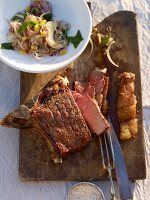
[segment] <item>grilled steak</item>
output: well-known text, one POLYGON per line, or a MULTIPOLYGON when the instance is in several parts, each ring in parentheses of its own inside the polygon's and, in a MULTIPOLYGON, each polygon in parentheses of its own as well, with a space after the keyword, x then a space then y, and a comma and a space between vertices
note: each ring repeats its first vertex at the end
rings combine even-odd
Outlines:
POLYGON ((70 152, 74 152, 79 150, 85 147, 91 140, 91 135, 90 131, 99 135, 106 130, 109 126, 107 121, 101 112, 101 108, 106 100, 108 85, 108 79, 104 75, 104 74, 98 71, 93 71, 89 80, 92 82, 87 82, 83 83, 75 81, 75 91, 69 91, 67 80, 59 76, 56 77, 45 86, 38 95, 34 98, 34 102, 30 101, 26 106, 21 106, 16 110, 9 114, 2 120, 0 124, 4 126, 25 129, 29 129, 40 135, 44 137, 46 141, 51 152, 51 159, 58 162, 58 158, 64 157, 66 155, 70 152), (100 102, 97 102, 98 99, 94 99, 100 97, 100 102))
POLYGON ((87 145, 91 140, 91 136, 90 132, 82 115, 79 109, 76 104, 71 92, 68 87, 64 79, 60 77, 57 77, 45 87, 42 90, 39 94, 37 99, 34 105, 30 111, 29 108, 27 113, 26 111, 26 115, 20 115, 21 112, 15 112, 9 114, 1 121, 1 125, 6 126, 24 128, 28 128, 41 135, 45 138, 49 146, 53 152, 52 158, 55 159, 57 154, 62 157, 66 155, 67 153, 76 151, 81 149, 87 145), (18 113, 15 116, 14 113, 18 113))
POLYGON ((120 83, 118 99, 118 103, 117 107, 118 117, 120 124, 120 138, 121 140, 125 140, 129 139, 133 137, 137 134, 138 129, 137 127, 136 110, 136 106, 137 102, 136 97, 134 93, 134 88, 135 74, 125 72, 119 75, 120 83))

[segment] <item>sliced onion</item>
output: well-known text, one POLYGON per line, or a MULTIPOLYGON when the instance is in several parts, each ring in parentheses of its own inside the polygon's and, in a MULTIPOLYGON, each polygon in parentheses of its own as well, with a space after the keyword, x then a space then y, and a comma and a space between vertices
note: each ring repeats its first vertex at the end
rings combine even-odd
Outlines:
POLYGON ((34 52, 33 55, 33 57, 37 59, 38 60, 42 59, 43 56, 42 53, 34 52))
POLYGON ((59 44, 57 44, 54 46, 52 47, 57 50, 58 50, 64 47, 62 46, 64 45, 57 43, 59 44))
POLYGON ((27 36, 32 37, 30 36, 37 35, 39 32, 39 30, 35 31, 31 30, 29 26, 28 25, 26 32, 27 36))
POLYGON ((51 12, 49 11, 47 12, 46 12, 40 15, 40 18, 43 18, 43 16, 51 12))
POLYGON ((110 42, 105 52, 105 53, 107 56, 107 57, 111 64, 117 67, 118 67, 120 66, 116 64, 112 59, 110 55, 110 51, 111 47, 115 42, 114 40, 110 42))
POLYGON ((22 51, 23 50, 28 51, 30 49, 29 42, 27 41, 20 41, 22 42, 18 41, 18 43, 22 51))
POLYGON ((90 53, 88 57, 82 60, 83 59, 79 59, 79 62, 83 63, 84 62, 88 61, 90 59, 93 52, 94 46, 92 39, 90 37, 89 43, 90 41, 91 49, 90 53))
POLYGON ((12 32, 14 33, 10 32, 8 34, 8 41, 13 42, 19 39, 18 38, 15 34, 16 33, 12 32))
POLYGON ((54 159, 54 163, 56 164, 60 163, 61 165, 62 161, 62 158, 57 157, 59 158, 54 159))
POLYGON ((107 68, 99 69, 101 68, 97 68, 94 70, 99 71, 105 74, 106 74, 107 70, 107 68))
POLYGON ((22 38, 22 36, 18 33, 18 29, 20 26, 22 24, 16 21, 13 22, 10 22, 11 27, 13 28, 15 33, 18 37, 18 38, 22 38))

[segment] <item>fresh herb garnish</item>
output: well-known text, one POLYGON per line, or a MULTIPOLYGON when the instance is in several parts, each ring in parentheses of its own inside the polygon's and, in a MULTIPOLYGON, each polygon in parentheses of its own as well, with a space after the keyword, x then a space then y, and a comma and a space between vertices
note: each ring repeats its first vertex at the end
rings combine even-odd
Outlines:
POLYGON ((20 32, 18 33, 23 33, 27 28, 29 26, 33 26, 37 24, 39 22, 33 21, 26 21, 28 22, 23 22, 18 31, 20 32))
POLYGON ((68 35, 69 28, 67 28, 62 31, 65 37, 66 39, 67 37, 67 33, 68 35))
POLYGON ((52 12, 49 12, 47 13, 42 16, 45 20, 50 21, 52 20, 53 16, 52 12))
POLYGON ((16 21, 23 22, 24 20, 24 16, 25 18, 24 13, 18 13, 10 20, 12 21, 16 21))
POLYGON ((24 21, 26 19, 27 15, 28 15, 30 14, 26 11, 25 10, 24 17, 24 21))
POLYGON ((109 45, 110 43, 113 39, 112 37, 105 35, 97 34, 98 40, 100 47, 102 47, 102 48, 109 45))
POLYGON ((68 41, 69 42, 73 44, 76 49, 80 43, 83 39, 82 35, 81 34, 80 30, 78 30, 76 35, 74 36, 68 36, 66 37, 68 41))
POLYGON ((38 15, 39 11, 39 9, 38 8, 34 8, 30 10, 30 14, 32 14, 36 16, 38 15))
POLYGON ((0 49, 3 49, 14 50, 13 45, 12 47, 12 43, 4 43, 0 44, 0 49))

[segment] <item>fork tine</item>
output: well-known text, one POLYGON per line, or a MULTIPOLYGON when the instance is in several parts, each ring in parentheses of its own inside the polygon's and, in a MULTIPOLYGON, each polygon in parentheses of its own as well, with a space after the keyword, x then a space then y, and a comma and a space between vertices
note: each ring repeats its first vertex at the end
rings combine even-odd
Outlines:
POLYGON ((115 191, 112 175, 112 170, 114 167, 114 153, 112 144, 111 137, 109 132, 105 133, 100 137, 99 135, 100 147, 102 159, 102 162, 104 169, 107 169, 109 176, 110 184, 111 196, 112 200, 116 199, 115 198, 115 191), (111 165, 110 157, 110 152, 112 155, 111 154, 112 159, 112 163, 111 165), (107 155, 104 156, 104 150, 103 148, 105 147, 106 152, 105 153, 107 155), (102 139, 104 139, 104 145, 102 143, 102 139), (110 147, 110 151, 109 152, 108 146, 110 147), (106 159, 105 157, 106 156, 106 159))
POLYGON ((101 137, 99 137, 100 147, 102 159, 103 168, 106 169, 106 166, 105 161, 103 148, 102 144, 101 137))
POLYGON ((110 161, 110 156, 108 150, 108 145, 106 139, 106 135, 104 133, 104 139, 106 151, 107 160, 108 164, 107 163, 108 167, 111 166, 110 161))
POLYGON ((112 200, 115 199, 115 192, 114 183, 112 178, 112 174, 110 166, 108 169, 109 174, 110 184, 111 188, 110 186, 112 200))
POLYGON ((109 143, 112 157, 112 159, 113 163, 112 161, 113 166, 112 166, 114 169, 115 160, 114 153, 114 149, 113 148, 111 135, 110 130, 108 133, 107 131, 107 136, 109 143))

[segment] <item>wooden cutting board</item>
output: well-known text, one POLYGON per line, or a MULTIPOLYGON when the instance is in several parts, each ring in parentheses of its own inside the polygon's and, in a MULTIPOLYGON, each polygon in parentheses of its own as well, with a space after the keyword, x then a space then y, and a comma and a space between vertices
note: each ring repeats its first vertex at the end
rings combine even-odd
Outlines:
MULTIPOLYGON (((94 180, 105 179, 108 175, 106 171, 102 167, 99 143, 96 137, 84 150, 72 154, 63 160, 63 164, 53 164, 50 159, 49 151, 44 140, 35 134, 26 130, 20 130, 20 143, 19 166, 19 173, 22 180, 88 180, 94 180)), ((98 30, 103 34, 108 34, 111 32, 112 36, 115 38, 116 42, 113 48, 112 53, 114 59, 120 66, 119 71, 130 71, 136 74, 135 90, 138 102, 137 106, 138 126, 138 134, 136 138, 122 143, 122 147, 130 180, 140 179, 144 179, 146 176, 145 163, 144 142, 143 125, 142 108, 141 85, 140 71, 139 54, 136 21, 136 17, 134 13, 126 11, 121 11, 116 13, 115 13, 110 16, 97 25, 98 30)), ((54 73, 38 74, 21 73, 21 104, 26 102, 39 92, 39 91, 57 72, 54 73)), ((98 53, 96 49, 94 51, 94 57, 90 61, 83 63, 75 62, 70 65, 77 67, 78 77, 82 79, 82 73, 86 68, 95 67, 98 65, 98 53)), ((115 89, 117 86, 115 77, 112 78, 110 87, 115 88, 111 92, 112 98, 112 102, 115 89)), ((85 51, 82 56, 86 55, 85 51)))

